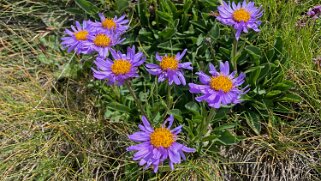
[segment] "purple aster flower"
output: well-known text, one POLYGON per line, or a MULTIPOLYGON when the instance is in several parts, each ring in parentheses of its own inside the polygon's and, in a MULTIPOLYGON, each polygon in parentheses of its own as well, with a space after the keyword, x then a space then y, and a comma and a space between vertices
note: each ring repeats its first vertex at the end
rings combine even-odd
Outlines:
POLYGON ((320 17, 321 15, 321 7, 319 4, 318 6, 314 6, 312 9, 311 7, 307 13, 307 17, 308 16, 313 19, 316 19, 320 17))
POLYGON ((91 51, 95 51, 99 53, 99 56, 104 57, 105 57, 108 55, 109 49, 110 51, 112 47, 124 41, 126 39, 120 39, 120 34, 112 31, 105 31, 97 30, 96 28, 95 33, 91 34, 88 35, 88 41, 84 43, 85 46, 90 48, 91 51))
POLYGON ((238 40, 242 32, 248 33, 248 29, 252 29, 257 32, 261 31, 257 27, 262 23, 258 19, 262 16, 263 12, 261 11, 261 7, 258 8, 254 6, 254 2, 250 2, 248 3, 244 0, 243 3, 239 3, 236 5, 233 1, 232 5, 231 3, 227 4, 226 2, 222 2, 224 3, 218 7, 219 15, 218 17, 217 15, 217 20, 224 24, 231 26, 233 26, 236 31, 236 39, 238 40))
POLYGON ((193 84, 195 83, 189 83, 190 91, 192 93, 198 93, 203 94, 195 99, 199 102, 206 101, 210 107, 219 108, 223 105, 227 105, 232 103, 235 104, 242 102, 240 100, 241 96, 249 91, 248 86, 242 89, 238 89, 244 82, 245 74, 241 73, 237 78, 235 76, 237 72, 235 71, 230 74, 230 69, 228 61, 224 63, 220 62, 220 72, 217 72, 213 64, 209 65, 211 77, 202 72, 195 73, 199 76, 200 82, 204 85, 193 84))
POLYGON ((180 63, 180 61, 186 53, 187 49, 185 49, 182 53, 178 53, 174 56, 171 56, 166 54, 165 56, 160 56, 157 52, 156 55, 156 59, 161 62, 160 63, 159 65, 155 64, 146 64, 147 70, 150 74, 158 76, 158 81, 161 82, 165 80, 166 79, 168 79, 169 85, 172 85, 173 81, 176 85, 186 85, 186 81, 184 77, 184 73, 183 73, 182 69, 185 69, 192 70, 191 62, 180 63))
POLYGON ((77 51, 77 54, 82 53, 86 54, 90 52, 90 48, 85 46, 86 42, 88 42, 90 34, 91 34, 93 29, 90 25, 90 21, 83 21, 83 22, 82 26, 77 20, 76 22, 76 27, 72 25, 71 28, 71 30, 67 29, 65 30, 65 34, 69 35, 67 36, 62 38, 62 42, 61 44, 63 48, 68 48, 67 51, 68 52, 72 52, 70 51, 75 50, 76 53, 77 51))
POLYGON ((181 159, 186 160, 184 153, 185 152, 189 153, 197 151, 193 148, 189 148, 182 144, 176 142, 178 135, 182 130, 182 126, 179 126, 171 130, 170 127, 172 126, 174 119, 171 114, 170 117, 166 119, 162 126, 159 128, 153 129, 145 116, 142 116, 143 125, 139 124, 140 131, 136 132, 130 136, 129 134, 129 139, 136 142, 143 142, 133 146, 128 147, 126 151, 137 151, 134 155, 133 161, 140 160, 138 165, 142 166, 145 165, 145 169, 149 168, 152 164, 155 174, 158 170, 159 165, 169 158, 169 164, 171 169, 174 170, 174 164, 181 163, 181 159), (165 125, 168 123, 167 128, 165 125))
POLYGON ((311 17, 315 16, 316 13, 312 10, 314 9, 309 9, 309 11, 307 13, 308 16, 311 17))
POLYGON ((99 13, 100 21, 101 22, 97 22, 93 23, 93 27, 94 26, 98 27, 104 30, 110 30, 115 31, 121 33, 125 32, 129 27, 128 24, 129 21, 126 18, 125 20, 125 15, 124 15, 120 17, 118 19, 116 15, 114 18, 107 18, 101 13, 99 13))
POLYGON ((121 52, 117 52, 112 49, 110 51, 114 61, 113 61, 108 58, 105 60, 101 57, 97 57, 96 61, 94 62, 97 66, 97 70, 96 70, 92 68, 92 69, 94 73, 94 77, 101 80, 103 79, 107 79, 108 80, 108 84, 113 84, 118 83, 116 84, 121 85, 125 82, 124 81, 130 78, 139 76, 137 72, 138 68, 137 67, 144 63, 146 59, 142 52, 135 53, 135 47, 133 46, 132 48, 128 47, 127 50, 127 54, 122 54, 121 52))

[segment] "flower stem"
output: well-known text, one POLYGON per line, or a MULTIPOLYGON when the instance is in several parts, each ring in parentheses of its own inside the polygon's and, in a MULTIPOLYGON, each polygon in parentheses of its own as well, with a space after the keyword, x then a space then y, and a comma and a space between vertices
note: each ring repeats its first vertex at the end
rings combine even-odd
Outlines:
POLYGON ((236 58, 237 50, 238 42, 235 38, 232 46, 232 50, 231 54, 232 53, 231 55, 232 65, 235 71, 237 71, 237 56, 236 58))
POLYGON ((173 86, 169 85, 167 91, 167 106, 169 111, 172 105, 172 101, 171 92, 172 87, 173 86))
POLYGON ((210 121, 215 117, 216 113, 216 109, 212 108, 211 107, 210 113, 208 115, 207 119, 207 123, 208 125, 210 121))
POLYGON ((113 85, 113 88, 112 88, 115 95, 117 96, 117 100, 120 100, 120 95, 121 97, 120 92, 120 91, 117 85, 113 85))
POLYGON ((199 153, 202 149, 203 143, 203 139, 204 139, 208 129, 208 125, 209 125, 211 120, 215 117, 216 113, 216 109, 212 108, 211 108, 209 113, 207 114, 203 113, 203 117, 204 117, 203 121, 200 126, 199 146, 198 151, 199 153))
POLYGON ((137 97, 134 91, 131 86, 131 84, 127 81, 126 80, 125 84, 128 89, 129 90, 137 105, 141 111, 141 112, 144 116, 148 116, 147 115, 144 110, 142 103, 137 97))

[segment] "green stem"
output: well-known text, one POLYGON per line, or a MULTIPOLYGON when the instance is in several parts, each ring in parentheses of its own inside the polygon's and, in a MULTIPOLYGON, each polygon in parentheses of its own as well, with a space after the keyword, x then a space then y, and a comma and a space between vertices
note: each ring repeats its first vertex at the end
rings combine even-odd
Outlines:
POLYGON ((113 85, 113 90, 116 96, 117 96, 117 100, 120 100, 120 91, 117 85, 113 85))
POLYGON ((135 101, 137 105, 141 111, 141 112, 144 116, 148 116, 147 115, 144 110, 142 103, 137 97, 129 82, 126 81, 125 84, 130 92, 135 101))
POLYGON ((210 121, 215 117, 216 113, 216 109, 212 108, 211 107, 210 113, 208 115, 207 119, 207 123, 208 125, 210 121))
POLYGON ((203 137, 203 133, 204 127, 205 117, 206 117, 205 115, 206 109, 204 105, 203 104, 203 108, 201 113, 203 118, 201 123, 199 127, 198 138, 199 139, 198 150, 197 152, 200 153, 201 149, 202 151, 203 141, 202 143, 203 137))
POLYGON ((209 42, 208 40, 208 44, 210 48, 210 49, 213 59, 213 61, 216 60, 215 51, 213 47, 214 47, 213 44, 212 40, 210 40, 209 42))
POLYGON ((210 111, 206 117, 204 113, 203 116, 204 117, 203 121, 200 126, 201 126, 200 129, 199 146, 198 151, 199 153, 202 149, 203 144, 203 140, 208 129, 208 125, 209 125, 211 120, 215 117, 216 113, 216 109, 211 108, 210 111))
POLYGON ((172 105, 172 101, 171 92, 172 86, 170 85, 168 85, 167 94, 167 106, 169 110, 170 110, 170 109, 172 105))
POLYGON ((232 56, 231 54, 232 63, 234 70, 237 71, 237 57, 236 59, 237 50, 238 42, 235 38, 233 43, 232 50, 232 56))

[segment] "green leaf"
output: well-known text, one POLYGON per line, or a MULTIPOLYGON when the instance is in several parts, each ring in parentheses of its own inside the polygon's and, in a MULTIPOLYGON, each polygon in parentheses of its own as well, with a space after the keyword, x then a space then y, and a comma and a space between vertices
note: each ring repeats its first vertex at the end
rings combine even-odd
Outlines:
POLYGON ((279 101, 286 102, 291 102, 298 103, 302 101, 302 98, 298 95, 293 93, 289 93, 287 94, 280 99, 279 100, 279 101))
POLYGON ((278 54, 282 53, 283 47, 283 41, 281 37, 277 37, 275 43, 274 42, 274 47, 275 49, 278 54))
POLYGON ((171 37, 175 35, 176 31, 177 30, 171 27, 166 27, 164 30, 159 33, 159 36, 162 41, 166 40, 171 39, 171 37))
POLYGON ((247 113, 249 114, 245 114, 246 120, 247 123, 254 132, 258 135, 260 135, 261 130, 261 126, 260 119, 259 115, 255 113, 247 113))
POLYGON ((85 0, 75 0, 75 3, 87 13, 93 17, 94 18, 96 18, 99 11, 98 7, 97 7, 89 1, 85 0))
POLYGON ((218 25, 216 24, 214 24, 214 25, 209 32, 209 36, 213 39, 215 39, 219 38, 220 34, 220 30, 218 25))
POLYGON ((160 0, 159 3, 160 1, 159 5, 160 3, 160 9, 163 11, 165 11, 169 13, 173 13, 171 11, 171 9, 168 3, 170 2, 165 0, 160 0))
POLYGON ((247 46, 246 45, 245 50, 247 50, 247 52, 256 56, 261 57, 261 50, 258 48, 254 46, 247 46))
POLYGON ((199 105, 195 102, 191 101, 193 102, 190 102, 186 104, 185 103, 185 108, 189 111, 190 111, 194 114, 199 114, 199 109, 200 111, 199 105))
POLYGON ((148 20, 147 16, 148 12, 145 10, 147 10, 147 6, 145 1, 139 1, 139 2, 137 6, 138 17, 140 18, 140 22, 142 26, 148 26, 148 20))
POLYGON ((290 89, 295 85, 291 84, 287 84, 283 82, 279 83, 278 83, 274 86, 271 88, 275 90, 286 91, 290 89))
POLYGON ((182 114, 180 110, 178 109, 173 109, 169 111, 169 114, 172 114, 175 118, 176 119, 181 122, 183 121, 183 118, 181 114, 182 114))
POLYGON ((162 117, 160 113, 158 111, 156 115, 152 120, 154 120, 151 122, 155 123, 159 123, 160 122, 162 117))
POLYGON ((271 74, 270 69, 271 71, 271 67, 269 63, 264 63, 266 64, 260 64, 264 67, 262 67, 260 75, 258 79, 259 79, 258 81, 260 82, 265 80, 263 79, 266 79, 268 74, 271 74))
POLYGON ((119 103, 117 102, 112 102, 107 106, 115 110, 126 113, 130 113, 131 109, 127 106, 119 103))
POLYGON ((175 51, 179 51, 183 48, 181 48, 182 46, 181 44, 177 44, 171 45, 169 41, 162 43, 158 44, 158 46, 156 47, 166 50, 170 50, 171 52, 171 50, 175 51))
POLYGON ((158 17, 167 22, 168 22, 168 23, 173 25, 174 23, 172 16, 170 13, 163 12, 158 10, 156 10, 156 13, 158 17))
POLYGON ((269 91, 266 95, 267 98, 269 98, 277 96, 281 94, 283 92, 279 90, 272 90, 274 91, 269 91))
POLYGON ((226 145, 231 145, 237 143, 239 141, 236 136, 235 136, 228 131, 227 130, 223 132, 218 140, 223 144, 226 145))
POLYGON ((254 46, 246 46, 245 49, 253 58, 256 62, 256 64, 259 64, 259 60, 261 57, 261 50, 258 48, 254 46))
POLYGON ((121 13, 122 13, 128 8, 129 2, 128 0, 118 0, 114 2, 116 3, 115 4, 117 8, 117 10, 121 13))
POLYGON ((229 111, 231 110, 227 108, 221 108, 219 109, 218 109, 214 119, 214 121, 219 120, 226 119, 227 116, 229 111))
POLYGON ((197 39, 196 45, 199 46, 200 46, 204 39, 203 35, 201 34, 200 34, 197 39))
POLYGON ((195 115, 197 116, 193 116, 192 122, 197 124, 201 124, 203 120, 203 119, 202 115, 195 115))
POLYGON ((257 81, 261 72, 262 66, 258 66, 254 67, 250 68, 251 69, 247 71, 251 71, 251 73, 249 77, 250 81, 252 85, 257 85, 257 81))
POLYGON ((219 52, 224 53, 225 56, 230 56, 231 52, 232 51, 223 47, 219 47, 219 52))
POLYGON ((202 139, 203 142, 208 141, 220 141, 219 138, 221 136, 214 134, 212 135, 210 135, 202 139))
POLYGON ((64 10, 75 15, 84 15, 83 11, 79 8, 77 7, 71 7, 73 8, 68 8, 64 10))
POLYGON ((183 7, 184 13, 188 13, 188 12, 191 7, 193 3, 193 1, 191 0, 185 0, 183 7))
POLYGON ((218 127, 216 127, 215 126, 214 131, 222 131, 236 127, 236 124, 224 124, 218 127))
POLYGON ((172 14, 175 19, 176 19, 177 15, 177 9, 175 5, 171 0, 167 0, 166 3, 170 8, 172 14))
POLYGON ((274 49, 270 49, 266 54, 266 56, 267 60, 272 61, 273 61, 274 56, 275 54, 275 50, 274 49))
POLYGON ((217 1, 209 0, 201 0, 206 6, 211 7, 216 7, 217 5, 217 1))
POLYGON ((201 31, 205 32, 206 28, 206 25, 203 23, 199 21, 190 21, 190 23, 194 25, 199 28, 200 28, 201 31))

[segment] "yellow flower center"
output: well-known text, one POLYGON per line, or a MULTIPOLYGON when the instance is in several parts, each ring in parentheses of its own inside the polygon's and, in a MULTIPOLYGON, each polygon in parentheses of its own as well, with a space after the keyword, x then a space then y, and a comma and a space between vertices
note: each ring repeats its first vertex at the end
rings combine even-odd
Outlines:
POLYGON ((160 63, 160 66, 162 70, 177 70, 178 66, 178 62, 175 58, 174 56, 165 56, 160 63))
POLYGON ((226 76, 220 75, 216 77, 212 77, 210 83, 210 87, 215 90, 218 91, 220 90, 225 92, 225 93, 230 91, 232 89, 233 85, 232 81, 226 76))
POLYGON ((248 22, 250 19, 250 12, 243 8, 241 8, 239 9, 234 11, 233 15, 233 19, 238 22, 244 21, 242 22, 248 22))
POLYGON ((94 42, 94 43, 96 46, 105 47, 106 47, 110 45, 111 40, 107 35, 103 34, 99 34, 95 37, 94 42))
POLYGON ((89 33, 87 32, 89 31, 83 30, 79 31, 74 33, 75 38, 79 41, 87 40, 87 37, 89 33))
POLYGON ((167 148, 171 146, 174 141, 174 136, 170 131, 169 129, 165 128, 156 128, 154 132, 150 135, 150 142, 153 146, 158 147, 162 147, 167 148))
POLYGON ((120 59, 118 60, 114 60, 114 62, 112 66, 111 65, 111 70, 114 74, 119 75, 125 74, 130 72, 131 66, 132 66, 130 62, 128 60, 124 60, 120 59))
POLYGON ((115 29, 116 28, 116 24, 113 19, 109 18, 107 18, 102 22, 102 26, 107 29, 115 29))

